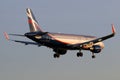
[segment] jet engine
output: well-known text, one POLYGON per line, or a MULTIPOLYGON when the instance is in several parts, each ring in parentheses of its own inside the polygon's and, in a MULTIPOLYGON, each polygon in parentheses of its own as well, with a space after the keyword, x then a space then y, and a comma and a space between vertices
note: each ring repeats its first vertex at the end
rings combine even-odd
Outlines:
POLYGON ((55 58, 59 58, 61 56, 59 55, 63 55, 66 54, 67 50, 61 49, 53 49, 54 52, 57 52, 52 56, 55 58))
POLYGON ((93 45, 91 49, 90 50, 91 52, 96 53, 100 53, 102 49, 99 45, 93 45))

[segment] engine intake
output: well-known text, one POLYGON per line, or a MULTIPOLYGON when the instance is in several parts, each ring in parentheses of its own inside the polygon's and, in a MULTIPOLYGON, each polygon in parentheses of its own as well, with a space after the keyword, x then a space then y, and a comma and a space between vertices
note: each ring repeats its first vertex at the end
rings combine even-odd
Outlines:
POLYGON ((91 52, 96 53, 100 53, 102 49, 99 45, 93 45, 92 48, 92 50, 90 50, 91 52))

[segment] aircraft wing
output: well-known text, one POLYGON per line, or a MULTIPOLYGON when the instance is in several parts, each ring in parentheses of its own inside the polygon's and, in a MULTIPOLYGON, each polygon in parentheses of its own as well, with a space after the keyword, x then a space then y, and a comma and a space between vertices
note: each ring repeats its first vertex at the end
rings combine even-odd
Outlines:
POLYGON ((112 37, 114 37, 115 33, 115 28, 113 24, 112 25, 112 34, 102 37, 92 40, 87 42, 75 44, 72 45, 75 47, 77 47, 82 48, 87 45, 88 46, 92 46, 96 43, 101 42, 108 39, 112 37))
POLYGON ((28 44, 33 45, 41 46, 41 44, 34 42, 25 41, 15 40, 10 40, 12 41, 25 44, 26 45, 30 45, 28 44))
MULTIPOLYGON (((41 46, 41 44, 34 42, 25 41, 15 40, 11 40, 6 32, 4 32, 4 37, 5 35, 6 40, 12 41, 20 43, 27 45, 30 45, 28 44, 33 45, 41 46)), ((13 34, 9 34, 12 35, 19 36, 23 36, 25 35, 13 34)))

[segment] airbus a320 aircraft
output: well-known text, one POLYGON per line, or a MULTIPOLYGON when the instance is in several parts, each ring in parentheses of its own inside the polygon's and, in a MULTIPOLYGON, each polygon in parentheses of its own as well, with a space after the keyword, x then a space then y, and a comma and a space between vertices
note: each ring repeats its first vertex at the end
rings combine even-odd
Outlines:
POLYGON ((22 43, 26 45, 32 44, 30 45, 45 46, 51 48, 52 48, 55 53, 53 56, 55 58, 59 58, 61 54, 62 55, 63 55, 67 53, 67 50, 77 50, 80 52, 77 52, 77 57, 81 57, 83 56, 83 52, 82 54, 81 50, 88 50, 92 52, 92 58, 95 58, 95 53, 100 53, 101 51, 104 47, 104 45, 102 41, 106 40, 114 36, 115 34, 115 29, 113 23, 112 26, 112 33, 108 35, 103 37, 97 38, 93 36, 79 35, 70 34, 58 33, 45 32, 42 30, 41 30, 40 26, 35 18, 35 16, 33 14, 31 9, 27 8, 26 10, 28 19, 29 26, 30 28, 30 32, 25 33, 24 35, 14 34, 8 34, 10 35, 17 36, 21 36, 26 37, 32 40, 33 42, 26 41, 16 40, 11 40, 6 32, 4 32, 4 34, 7 40, 13 41, 15 42, 22 43))

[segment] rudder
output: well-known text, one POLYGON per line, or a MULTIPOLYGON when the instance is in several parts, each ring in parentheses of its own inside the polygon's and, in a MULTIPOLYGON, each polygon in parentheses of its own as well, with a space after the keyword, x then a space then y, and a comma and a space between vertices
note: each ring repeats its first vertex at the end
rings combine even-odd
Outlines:
POLYGON ((41 32, 43 31, 41 30, 39 25, 36 19, 35 18, 35 17, 31 9, 28 8, 26 9, 28 18, 28 23, 30 28, 30 32, 42 31, 41 32))

